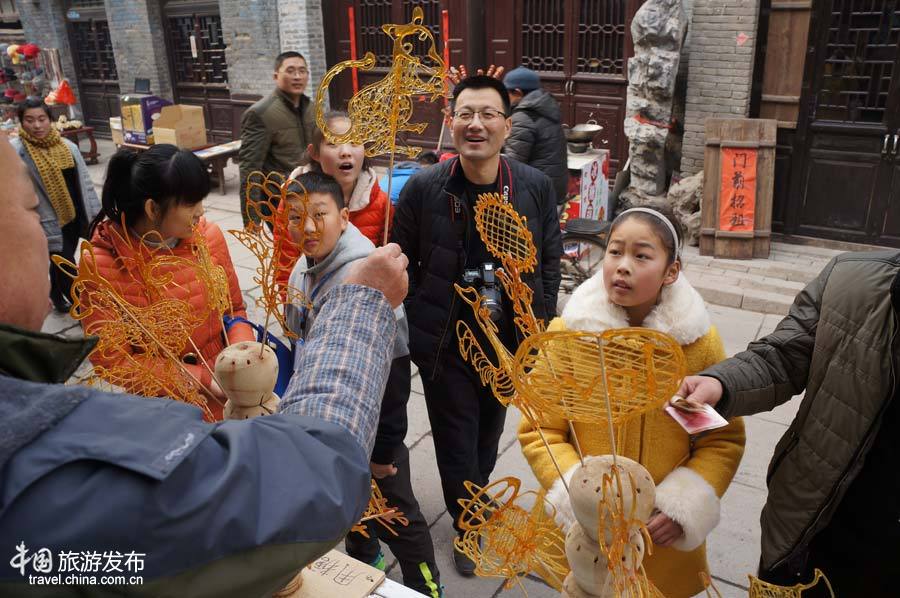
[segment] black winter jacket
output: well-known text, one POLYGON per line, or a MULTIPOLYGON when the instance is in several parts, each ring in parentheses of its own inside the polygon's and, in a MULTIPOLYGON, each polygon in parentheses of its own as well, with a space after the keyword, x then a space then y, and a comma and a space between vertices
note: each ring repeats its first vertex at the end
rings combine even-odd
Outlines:
POLYGON ((567 155, 566 139, 561 124, 561 113, 559 104, 546 90, 538 89, 527 94, 513 110, 511 118, 512 124, 511 133, 505 144, 503 152, 508 157, 531 166, 541 171, 551 179, 556 196, 556 204, 563 204, 566 198, 568 182, 567 155))
MULTIPOLYGON (((466 261, 465 242, 450 219, 455 197, 468 217, 473 217, 463 195, 466 181, 458 158, 422 169, 411 177, 402 190, 393 223, 392 241, 398 243, 409 259, 409 292, 405 302, 409 328, 411 358, 423 374, 433 378, 438 374, 441 353, 456 339, 455 325, 463 302, 452 285, 461 280, 466 261)), ((518 213, 526 217, 537 251, 537 264, 533 273, 523 274, 523 279, 534 292, 532 307, 536 317, 549 321, 555 315, 560 276, 561 241, 559 223, 551 181, 538 170, 513 160, 505 161, 509 166, 512 182, 510 200, 518 213)))

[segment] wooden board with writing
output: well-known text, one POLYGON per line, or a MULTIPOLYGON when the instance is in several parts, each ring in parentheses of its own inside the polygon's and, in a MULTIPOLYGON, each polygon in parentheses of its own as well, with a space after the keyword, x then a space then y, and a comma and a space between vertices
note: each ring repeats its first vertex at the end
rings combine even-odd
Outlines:
POLYGON ((385 580, 385 573, 335 550, 331 550, 302 570, 302 584, 298 591, 293 594, 290 598, 366 598, 385 580))
POLYGON ((770 245, 777 121, 769 119, 731 119, 711 118, 706 120, 706 145, 704 165, 704 186, 701 213, 700 254, 735 259, 768 258, 770 245))

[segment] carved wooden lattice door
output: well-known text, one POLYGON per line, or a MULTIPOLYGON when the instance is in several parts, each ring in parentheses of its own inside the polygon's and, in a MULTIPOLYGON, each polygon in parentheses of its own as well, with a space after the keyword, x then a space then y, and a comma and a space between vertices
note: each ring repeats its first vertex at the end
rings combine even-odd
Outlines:
POLYGON ((168 49, 175 102, 204 107, 208 141, 213 144, 233 139, 233 119, 221 19, 217 3, 176 0, 165 4, 165 19, 168 49))
POLYGON ((900 246, 900 62, 900 0, 832 0, 821 3, 816 16, 814 44, 815 53, 807 71, 812 83, 808 89, 802 142, 800 194, 789 208, 786 232, 860 242, 900 246))
POLYGON ((499 0, 486 5, 487 60, 508 68, 523 65, 540 73, 543 86, 561 103, 563 122, 572 125, 593 119, 605 129, 593 139, 594 146, 611 150, 611 176, 627 160, 627 141, 623 133, 627 80, 626 68, 627 60, 633 53, 630 32, 631 19, 644 0, 499 0))
POLYGON ((102 2, 84 0, 70 3, 67 15, 70 41, 80 94, 80 102, 83 112, 83 120, 89 126, 93 126, 98 134, 105 136, 110 135, 109 118, 120 114, 119 98, 120 90, 106 13, 102 2))

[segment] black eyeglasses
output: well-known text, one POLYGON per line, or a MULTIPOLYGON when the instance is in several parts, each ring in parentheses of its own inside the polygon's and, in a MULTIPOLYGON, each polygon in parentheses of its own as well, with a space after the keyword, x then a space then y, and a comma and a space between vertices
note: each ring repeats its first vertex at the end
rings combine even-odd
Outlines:
POLYGON ((487 123, 506 118, 506 114, 502 111, 491 108, 480 109, 476 111, 465 109, 457 110, 453 112, 454 118, 466 124, 471 123, 476 115, 478 115, 482 123, 487 123))

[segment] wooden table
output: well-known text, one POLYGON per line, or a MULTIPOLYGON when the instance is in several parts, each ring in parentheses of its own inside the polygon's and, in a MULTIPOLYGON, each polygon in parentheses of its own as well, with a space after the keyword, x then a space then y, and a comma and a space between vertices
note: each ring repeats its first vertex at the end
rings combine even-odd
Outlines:
POLYGON ((90 150, 86 152, 80 150, 83 158, 90 164, 97 164, 99 155, 96 141, 94 137, 94 127, 90 126, 85 126, 75 129, 64 129, 60 131, 60 135, 70 140, 77 146, 79 146, 79 138, 83 135, 87 138, 90 144, 90 150))
MULTIPOLYGON (((221 194, 226 195, 224 169, 229 159, 236 159, 241 146, 241 140, 236 140, 222 144, 193 150, 193 153, 208 167, 211 177, 217 180, 221 194)), ((124 143, 120 147, 129 149, 139 152, 145 151, 151 147, 150 145, 137 144, 131 143, 124 143)))
POLYGON ((224 169, 229 159, 233 159, 237 157, 241 146, 241 139, 201 149, 194 150, 194 154, 198 156, 209 168, 212 176, 218 179, 219 186, 221 195, 226 195, 224 169))

